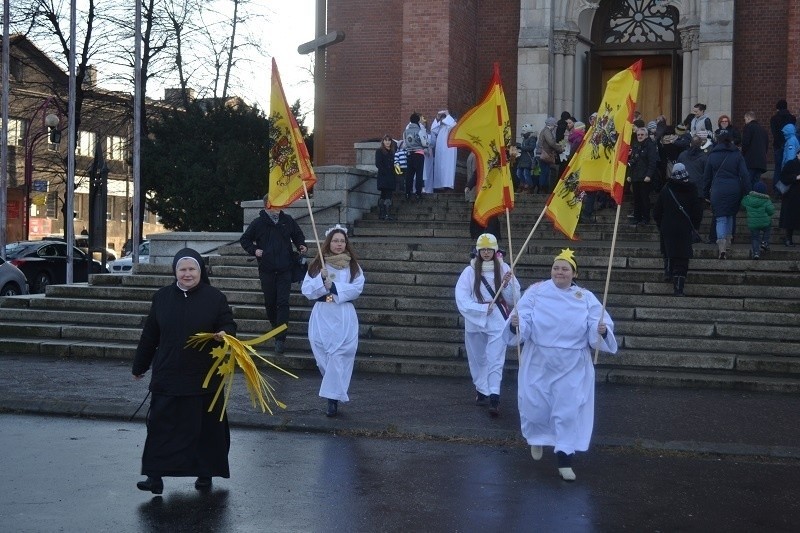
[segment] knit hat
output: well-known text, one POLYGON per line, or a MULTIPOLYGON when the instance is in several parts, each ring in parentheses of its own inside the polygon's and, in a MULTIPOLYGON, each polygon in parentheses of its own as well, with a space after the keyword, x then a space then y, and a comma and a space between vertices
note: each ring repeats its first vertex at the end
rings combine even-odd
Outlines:
POLYGON ((492 234, 488 233, 484 233, 479 236, 476 242, 476 248, 479 252, 482 249, 491 249, 496 252, 499 248, 498 243, 496 237, 492 234))
POLYGON ((759 181, 755 183, 753 187, 753 191, 758 193, 765 194, 766 194, 766 187, 764 183, 760 181, 759 181))
POLYGON ((521 133, 523 134, 528 133, 532 133, 534 130, 532 125, 530 124, 524 124, 521 129, 521 133))
POLYGON ((657 122, 653 120, 653 121, 648 122, 646 127, 648 131, 655 131, 657 127, 657 122))
POLYGON ((575 122, 573 128, 575 130, 585 130, 586 126, 583 122, 579 121, 577 122, 575 122))
POLYGON ((685 133, 687 131, 687 127, 683 124, 679 124, 675 126, 675 129, 676 133, 681 134, 685 133))
POLYGON ((674 163, 670 177, 670 178, 677 181, 688 181, 689 175, 684 164, 680 163, 674 163))
POLYGON ((556 121, 555 117, 548 117, 545 122, 546 126, 555 126, 557 123, 557 119, 556 121))
POLYGON ((568 262, 572 266, 574 271, 577 272, 578 268, 574 256, 574 252, 568 248, 561 250, 561 253, 554 258, 554 262, 558 260, 563 260, 568 262))

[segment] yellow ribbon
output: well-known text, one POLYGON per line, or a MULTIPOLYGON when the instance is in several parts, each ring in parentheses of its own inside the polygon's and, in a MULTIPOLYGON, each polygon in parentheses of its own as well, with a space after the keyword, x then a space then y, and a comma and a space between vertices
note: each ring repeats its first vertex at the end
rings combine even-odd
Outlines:
MULTIPOLYGON (((221 422, 226 412, 235 371, 236 364, 242 369, 253 406, 261 408, 262 412, 273 413, 269 403, 273 403, 284 410, 287 406, 276 398, 274 389, 265 377, 261 375, 251 355, 256 357, 272 367, 296 379, 298 377, 263 357, 257 353, 253 346, 263 343, 286 329, 288 325, 284 324, 250 341, 242 341, 231 335, 223 335, 222 345, 211 349, 210 354, 214 361, 203 383, 203 388, 208 388, 210 381, 215 373, 222 376, 222 380, 215 394, 208 411, 212 411, 224 389, 225 393, 220 418, 221 422)), ((214 341, 214 333, 198 333, 190 337, 187 342, 186 347, 202 350, 208 342, 214 341)))

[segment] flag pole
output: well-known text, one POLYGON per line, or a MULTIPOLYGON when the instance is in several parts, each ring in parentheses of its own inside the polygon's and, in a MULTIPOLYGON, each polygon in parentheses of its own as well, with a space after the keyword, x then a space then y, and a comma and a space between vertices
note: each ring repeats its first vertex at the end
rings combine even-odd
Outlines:
POLYGON ((317 254, 319 255, 320 259, 321 268, 325 268, 324 258, 322 253, 322 249, 319 238, 314 217, 309 197, 309 193, 306 185, 305 180, 301 180, 303 185, 304 195, 308 209, 314 235, 315 242, 317 247, 317 254))
MULTIPOLYGON (((520 250, 525 249, 542 219, 546 211, 547 207, 546 204, 538 218, 533 227, 530 231, 520 250)), ((512 273, 514 272, 514 268, 517 262, 521 256, 519 253, 515 260, 512 256, 511 269, 512 273)), ((509 239, 509 250, 511 253, 510 246, 511 239, 510 232, 510 223, 507 215, 507 219, 509 239)), ((494 304, 498 298, 499 292, 494 295, 495 296, 491 303, 494 304)), ((507 213, 508 213, 508 209, 506 208, 507 213)))
MULTIPOLYGON (((607 273, 603 295, 602 302, 602 308, 600 316, 600 321, 602 321, 605 315, 607 299, 609 289, 611 273, 614 255, 621 209, 621 203, 617 203, 617 208, 611 245, 608 264, 607 273)), ((593 361, 596 366, 600 350, 598 341, 598 345, 595 349, 594 357, 593 361)))
MULTIPOLYGON (((512 280, 516 277, 514 270, 514 257, 513 252, 511 231, 510 216, 510 211, 507 206, 505 209, 507 227, 508 243, 509 252, 510 270, 512 276, 512 280)), ((518 362, 521 357, 521 339, 519 335, 517 335, 517 350, 518 362)), ((517 303, 516 299, 513 302, 513 312, 515 312, 515 308, 517 303)), ((499 289, 495 295, 495 299, 499 296, 501 291, 499 289)), ((513 292, 513 284, 512 286, 512 294, 513 292)), ((513 298, 516 298, 515 294, 513 298)))

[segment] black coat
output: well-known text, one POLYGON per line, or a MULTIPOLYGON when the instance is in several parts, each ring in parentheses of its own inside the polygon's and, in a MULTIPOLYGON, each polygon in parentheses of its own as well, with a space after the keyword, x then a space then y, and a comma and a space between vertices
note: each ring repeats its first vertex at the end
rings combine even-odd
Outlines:
POLYGON ((780 180, 791 187, 781 198, 781 209, 779 217, 779 227, 793 230, 800 229, 800 183, 796 179, 800 174, 800 161, 796 158, 786 163, 782 168, 780 180))
POLYGON ((766 130, 756 121, 752 120, 743 127, 741 147, 747 168, 765 172, 767 167, 768 135, 766 130))
POLYGON ((704 197, 710 199, 714 216, 718 217, 735 216, 739 210, 742 197, 750 192, 750 176, 743 157, 738 149, 734 145, 721 143, 715 146, 708 155, 704 179, 704 197))
POLYGON ((677 181, 670 179, 661 190, 656 200, 653 212, 653 217, 661 233, 661 240, 662 254, 668 258, 690 258, 694 255, 692 245, 694 231, 700 224, 703 213, 703 200, 698 196, 695 186, 689 182, 677 181), (675 199, 680 203, 686 214, 682 213, 675 199))
POLYGON ((396 187, 396 175, 394 169, 394 152, 390 150, 385 150, 383 146, 376 150, 375 157, 375 164, 377 168, 377 187, 379 191, 388 190, 393 191, 396 187))
POLYGON ((785 138, 782 129, 786 124, 796 124, 796 117, 784 108, 783 110, 779 110, 770 118, 770 129, 773 136, 773 147, 776 149, 782 149, 785 143, 785 138))
POLYGON ((658 150, 655 143, 648 137, 642 142, 635 142, 632 147, 628 162, 629 170, 629 176, 632 182, 643 182, 645 177, 650 177, 651 181, 655 181, 657 165, 659 160, 658 150))
POLYGON ((153 297, 150 312, 146 320, 138 346, 132 368, 133 375, 142 375, 152 366, 150 389, 153 393, 177 396, 197 395, 214 393, 220 382, 219 376, 214 377, 206 390, 201 387, 213 361, 209 351, 216 343, 209 343, 203 351, 185 347, 190 336, 197 333, 215 333, 222 330, 231 335, 236 335, 237 327, 225 295, 217 289, 201 281, 192 291, 184 292, 174 283, 158 290, 153 297))
POLYGON ((263 272, 284 272, 293 268, 292 243, 298 248, 305 245, 305 238, 302 231, 294 219, 281 211, 276 225, 265 211, 261 210, 258 217, 251 222, 241 237, 240 244, 248 254, 255 255, 255 249, 263 249, 263 256, 258 260, 259 270, 263 272))

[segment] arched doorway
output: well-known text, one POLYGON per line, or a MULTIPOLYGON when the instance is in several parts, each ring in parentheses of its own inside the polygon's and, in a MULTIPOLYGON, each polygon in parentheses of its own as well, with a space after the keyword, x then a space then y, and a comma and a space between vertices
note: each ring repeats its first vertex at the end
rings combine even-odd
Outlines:
POLYGON ((651 120, 660 115, 666 116, 668 123, 673 124, 684 119, 680 115, 682 66, 680 53, 681 45, 678 28, 679 14, 676 8, 655 0, 609 0, 601 3, 595 15, 592 26, 592 38, 593 46, 590 52, 589 75, 588 109, 596 109, 600 102, 608 79, 640 58, 644 60, 637 108, 646 120, 651 120))

